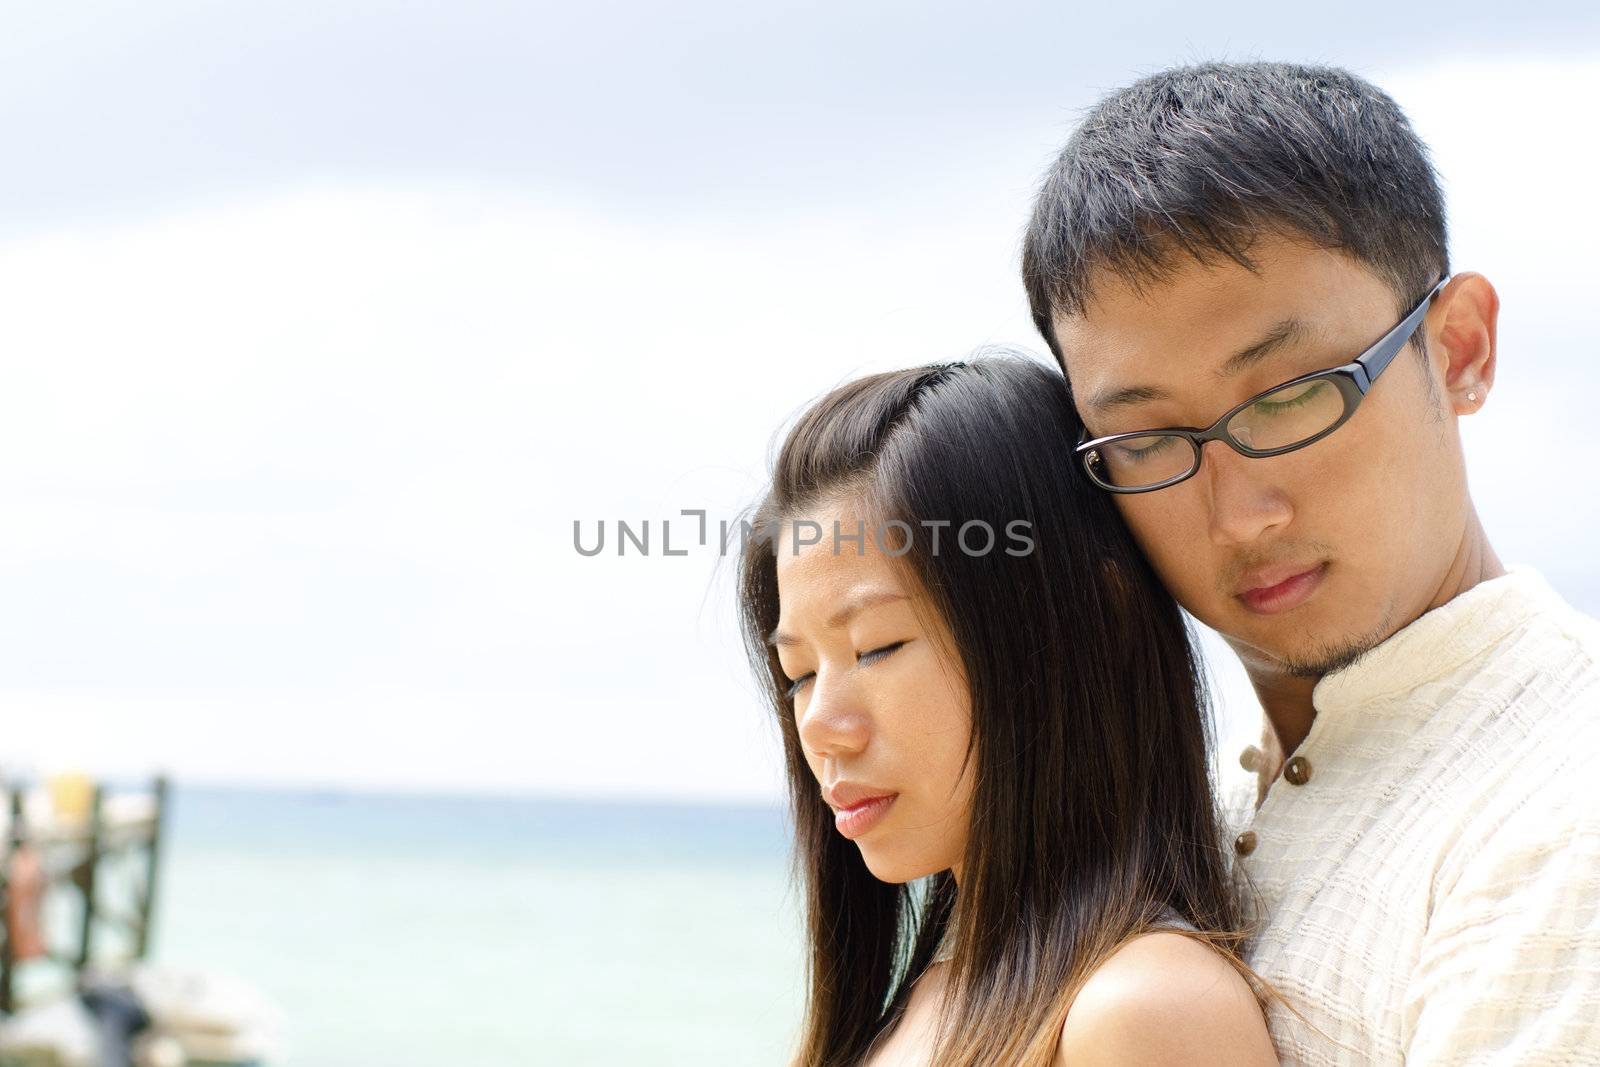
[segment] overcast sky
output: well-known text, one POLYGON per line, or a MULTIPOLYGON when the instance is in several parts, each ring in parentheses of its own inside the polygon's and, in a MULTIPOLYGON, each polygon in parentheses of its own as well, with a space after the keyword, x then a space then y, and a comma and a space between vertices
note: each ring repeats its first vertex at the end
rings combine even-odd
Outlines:
MULTIPOLYGON (((729 520, 758 492, 775 431, 813 396, 860 372, 964 355, 984 343, 1036 345, 1016 275, 1017 243, 1033 185, 1083 109, 1103 92, 1168 63, 1215 57, 1316 59, 1348 65, 1392 91, 1432 146, 1450 198, 1455 267, 1485 271, 1503 294, 1500 370, 1491 403, 1465 425, 1475 499, 1502 558, 1536 564, 1572 600, 1600 615, 1594 479, 1593 398, 1600 385, 1593 314, 1593 100, 1600 87, 1600 20, 1574 5, 1459 5, 1446 18, 1395 17, 1393 5, 1361 4, 1310 14, 1280 5, 1145 4, 1128 14, 1051 5, 500 5, 155 3, 140 6, 7 5, 0 45, 0 385, 0 770, 173 771, 187 781, 753 798, 778 795, 777 748, 734 638, 727 574, 711 550, 660 556, 659 522, 692 507, 729 520), (658 551, 645 558, 579 557, 571 523, 651 519, 658 551)), ((1237 667, 1223 654, 1214 666, 1231 730, 1256 714, 1237 667)))

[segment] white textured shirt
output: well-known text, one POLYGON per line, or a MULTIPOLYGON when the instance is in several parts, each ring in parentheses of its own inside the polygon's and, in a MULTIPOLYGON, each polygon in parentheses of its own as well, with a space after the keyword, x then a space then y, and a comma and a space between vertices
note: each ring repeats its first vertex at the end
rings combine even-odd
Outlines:
POLYGON ((1347 667, 1323 677, 1313 689, 1314 723, 1256 807, 1257 780, 1240 776, 1227 793, 1229 832, 1254 835, 1235 844, 1236 860, 1258 892, 1257 929, 1244 958, 1328 1037, 1324 1039, 1276 1004, 1267 1013, 1271 1033, 1284 1064, 1600 1065, 1600 623, 1574 609, 1533 568, 1520 564, 1421 616, 1347 667))

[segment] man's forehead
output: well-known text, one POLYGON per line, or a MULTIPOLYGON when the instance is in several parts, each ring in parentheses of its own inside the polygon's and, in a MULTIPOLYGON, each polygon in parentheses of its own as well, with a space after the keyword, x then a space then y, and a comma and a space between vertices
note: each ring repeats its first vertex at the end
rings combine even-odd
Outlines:
POLYGON ((1292 284, 1274 284, 1275 278, 1233 264, 1209 266, 1193 263, 1157 281, 1131 280, 1108 274, 1100 276, 1081 313, 1057 316, 1053 322, 1058 338, 1089 356, 1123 356, 1129 352, 1149 349, 1145 341, 1187 337, 1198 343, 1207 339, 1223 339, 1285 305, 1294 308, 1299 287, 1292 284))
POLYGON ((1316 342, 1324 333, 1317 325, 1293 313, 1280 318, 1258 317, 1260 321, 1241 321, 1231 328, 1183 330, 1178 336, 1148 335, 1080 345, 1062 344, 1068 375, 1082 408, 1101 412, 1133 404, 1170 398, 1174 392, 1162 383, 1177 382, 1181 386, 1209 387, 1222 385, 1278 354, 1316 342))
POLYGON ((1054 324, 1067 375, 1082 405, 1111 391, 1137 393, 1136 399, 1159 399, 1160 386, 1176 377, 1191 378, 1219 374, 1224 363, 1253 335, 1260 332, 1259 324, 1271 315, 1241 315, 1230 309, 1211 314, 1189 314, 1185 308, 1170 306, 1141 313, 1114 312, 1063 317, 1054 324))
POLYGON ((1105 410, 1134 403, 1164 399, 1180 390, 1215 388, 1279 353, 1333 340, 1329 317, 1339 315, 1322 290, 1300 285, 1270 285, 1258 277, 1238 285, 1192 283, 1149 288, 1143 294, 1102 292, 1082 314, 1058 316, 1053 323, 1065 370, 1081 410, 1105 410))

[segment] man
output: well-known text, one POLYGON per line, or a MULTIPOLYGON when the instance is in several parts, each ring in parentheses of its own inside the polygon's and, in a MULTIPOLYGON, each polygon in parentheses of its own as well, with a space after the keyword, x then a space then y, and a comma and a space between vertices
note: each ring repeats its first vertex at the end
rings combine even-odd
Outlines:
MULTIPOLYGON (((1342 70, 1250 62, 1167 70, 1109 96, 1088 115, 1044 180, 1025 239, 1023 270, 1035 322, 1067 375, 1086 430, 1073 462, 1115 499, 1147 556, 1186 610, 1221 633, 1243 661, 1264 709, 1262 743, 1244 754, 1259 778, 1234 805, 1237 861, 1255 892, 1258 925, 1245 960, 1304 1017, 1271 1004, 1268 1025, 1287 1064, 1600 1064, 1600 624, 1574 610, 1529 566, 1503 567, 1480 524, 1468 491, 1457 421, 1482 409, 1495 382, 1497 294, 1482 275, 1449 273, 1443 201, 1424 148, 1390 97, 1342 70)), ((1525 444, 1531 461, 1549 462, 1573 427, 1525 444)))

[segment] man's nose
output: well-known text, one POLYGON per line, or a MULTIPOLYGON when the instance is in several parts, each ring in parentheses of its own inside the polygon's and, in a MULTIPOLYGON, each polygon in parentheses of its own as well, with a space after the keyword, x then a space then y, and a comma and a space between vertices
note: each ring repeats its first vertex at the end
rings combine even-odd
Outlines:
POLYGON ((1268 478, 1271 460, 1240 455, 1222 441, 1206 442, 1197 480, 1201 480, 1209 507, 1208 532, 1213 544, 1224 547, 1250 543, 1273 529, 1287 525, 1292 517, 1292 510, 1282 489, 1268 478))
POLYGON ((870 733, 869 718, 849 682, 835 672, 820 670, 815 676, 798 709, 798 733, 803 746, 819 757, 852 755, 865 749, 870 733))

